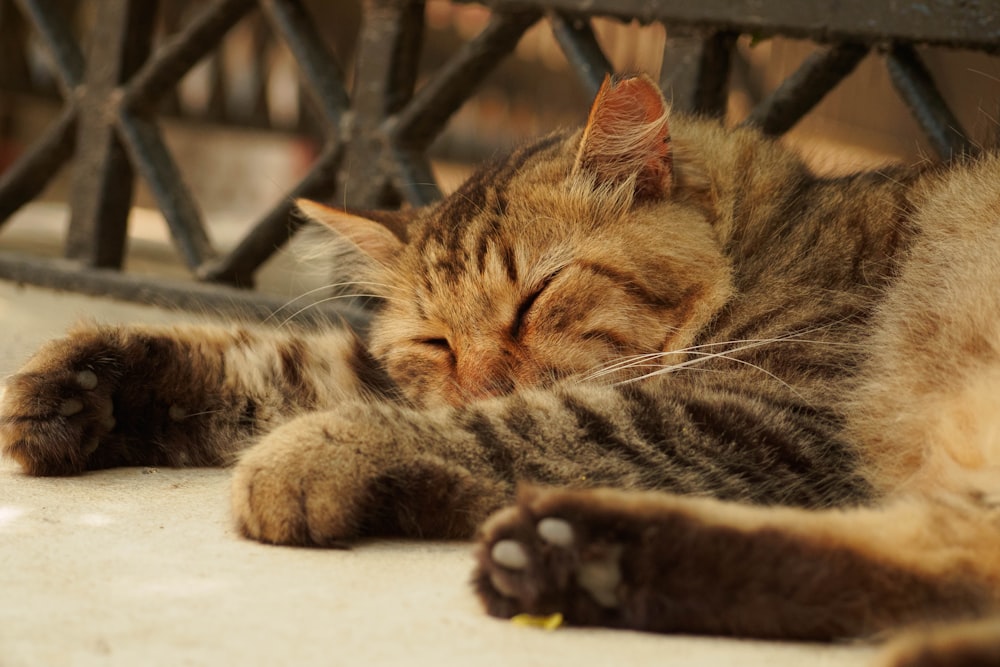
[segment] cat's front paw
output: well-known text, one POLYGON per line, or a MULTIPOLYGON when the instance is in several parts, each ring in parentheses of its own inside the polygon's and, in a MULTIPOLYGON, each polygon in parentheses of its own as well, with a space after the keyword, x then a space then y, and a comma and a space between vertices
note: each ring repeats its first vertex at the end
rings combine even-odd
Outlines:
POLYGON ((276 429, 244 454, 233 475, 232 508, 238 530, 246 537, 276 544, 339 546, 347 540, 364 535, 457 538, 470 538, 480 522, 506 499, 506 489, 490 479, 472 475, 467 468, 433 451, 438 442, 424 442, 420 435, 429 432, 423 414, 388 405, 348 404, 334 411, 304 415, 276 429))
POLYGON ((47 343, 17 374, 8 379, 0 406, 0 444, 4 453, 18 461, 28 473, 38 475, 76 474, 88 468, 101 467, 100 462, 115 459, 114 451, 100 451, 108 447, 116 424, 114 396, 124 371, 125 360, 113 344, 96 330, 47 343))
POLYGON ((318 413, 298 418, 276 429, 243 455, 234 472, 231 491, 232 509, 237 527, 244 536, 264 542, 278 544, 337 546, 339 542, 357 536, 361 528, 365 485, 357 474, 351 475, 351 455, 339 440, 334 437, 330 427, 335 419, 330 413, 318 413))

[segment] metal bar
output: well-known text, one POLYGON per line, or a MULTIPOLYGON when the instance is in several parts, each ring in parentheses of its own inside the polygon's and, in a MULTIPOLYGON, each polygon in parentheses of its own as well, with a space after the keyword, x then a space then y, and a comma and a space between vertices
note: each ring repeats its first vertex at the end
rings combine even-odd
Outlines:
POLYGON ((886 54, 886 65, 892 82, 940 157, 947 159, 962 154, 974 155, 978 150, 967 137, 966 133, 940 94, 930 73, 911 44, 894 44, 886 54))
POLYGON ((780 135, 790 129, 845 77, 852 72, 869 51, 866 45, 849 42, 835 45, 827 49, 810 54, 795 72, 785 79, 780 86, 757 105, 742 124, 759 127, 767 135, 780 135))
POLYGON ((128 109, 151 108, 164 94, 173 89, 183 76, 202 58, 217 47, 223 35, 254 7, 254 0, 218 0, 194 17, 184 30, 168 38, 149 60, 133 75, 122 91, 122 107, 128 109))
POLYGON ((25 19, 19 10, 15 9, 12 0, 0 0, 0 89, 9 91, 14 90, 30 90, 30 75, 27 60, 29 30, 25 19))
POLYGON ((395 188, 409 204, 415 207, 426 206, 440 199, 442 195, 437 183, 429 162, 424 152, 400 149, 394 151, 395 165, 395 171, 392 183, 395 188))
POLYGON ((605 77, 614 72, 614 68, 607 59, 592 29, 590 21, 587 17, 570 15, 563 12, 551 11, 547 13, 553 34, 571 66, 583 84, 589 97, 595 97, 605 77))
POLYGON ((698 86, 701 78, 702 57, 705 41, 701 36, 671 25, 667 27, 667 31, 662 58, 660 81, 660 87, 673 108, 683 111, 694 113, 697 104, 698 86))
POLYGON ((157 3, 141 0, 122 0, 118 2, 98 3, 95 8, 95 31, 90 41, 85 84, 81 91, 76 155, 70 196, 71 214, 65 254, 90 266, 121 267, 124 256, 128 220, 133 194, 133 171, 110 121, 114 113, 114 95, 119 84, 128 78, 146 58, 150 47, 157 3))
POLYGON ((358 65, 355 81, 353 107, 359 124, 371 127, 379 125, 385 117, 395 112, 410 100, 415 82, 423 29, 424 3, 404 0, 370 0, 364 3, 364 15, 356 58, 358 65))
POLYGON ((264 20, 255 20, 251 34, 253 42, 253 49, 252 62, 250 66, 253 78, 253 99, 248 109, 242 110, 239 116, 241 122, 264 127, 269 127, 268 90, 270 70, 269 28, 264 20))
POLYGON ((321 115, 327 128, 327 136, 333 139, 339 134, 341 116, 351 103, 344 87, 341 69, 334 56, 325 45, 311 18, 298 0, 262 0, 261 7, 274 30, 281 35, 292 53, 303 76, 306 89, 321 115))
POLYGON ((57 173, 60 168, 74 153, 77 121, 77 110, 75 105, 71 104, 62 110, 59 116, 17 161, 5 171, 0 174, 0 227, 22 206, 37 196, 57 173))
POLYGON ((725 32, 713 32, 704 36, 690 33, 670 25, 663 52, 660 85, 673 105, 682 110, 720 118, 725 115, 728 97, 728 85, 732 54, 737 34, 725 32))
POLYGON ((143 177, 157 202, 159 208, 170 228, 172 238, 186 264, 192 269, 196 269, 216 256, 204 227, 197 205, 164 143, 158 128, 153 121, 121 111, 117 124, 118 132, 138 173, 143 177))
POLYGON ((659 21, 669 24, 750 34, 775 34, 812 39, 819 42, 863 41, 869 43, 896 40, 978 49, 995 53, 1000 51, 1000 22, 995 1, 923 0, 919 2, 873 2, 869 0, 839 0, 835 2, 791 2, 787 0, 755 0, 751 3, 737 3, 732 0, 699 0, 695 2, 675 0, 475 0, 497 11, 536 9, 551 9, 559 11, 585 11, 591 15, 607 15, 648 23, 659 21))
POLYGON ((294 199, 301 197, 321 199, 326 199, 333 190, 340 161, 341 151, 328 146, 303 180, 268 213, 253 228, 231 252, 218 260, 205 265, 198 271, 199 277, 205 280, 228 283, 242 287, 252 287, 254 272, 281 247, 286 243, 306 221, 299 216, 292 215, 294 199))
POLYGON ((367 328, 370 314, 349 304, 316 304, 307 308, 298 300, 290 311, 287 299, 224 286, 189 283, 165 278, 129 275, 113 270, 88 268, 71 261, 27 259, 9 252, 0 252, 0 279, 43 287, 139 303, 156 307, 191 311, 201 314, 223 315, 283 322, 286 318, 300 324, 325 326, 345 324, 363 333, 367 328))
MULTIPOLYGON (((206 118, 216 122, 224 122, 226 114, 228 83, 228 76, 221 57, 221 49, 217 49, 206 57, 210 80, 211 78, 209 97, 205 111, 206 118)), ((152 117, 152 109, 142 109, 142 115, 152 117)))
POLYGON ((71 99, 75 90, 83 81, 85 68, 83 55, 70 29, 58 11, 58 6, 51 0, 15 0, 24 16, 28 18, 52 59, 60 91, 64 99, 71 99))
POLYGON ((433 141, 450 117, 471 95, 477 85, 516 45, 525 31, 539 19, 540 13, 531 11, 495 14, 480 34, 461 48, 414 96, 410 103, 396 116, 392 132, 394 142, 416 150, 424 149, 433 141))
POLYGON ((394 114, 410 101, 413 95, 418 77, 419 61, 422 47, 425 9, 425 2, 414 0, 404 0, 399 15, 399 25, 392 43, 393 52, 391 59, 393 66, 389 68, 383 111, 384 115, 394 114))
POLYGON ((370 209, 391 205, 393 198, 389 182, 392 164, 387 137, 386 119, 401 104, 410 101, 420 36, 422 32, 423 15, 414 11, 415 5, 409 5, 403 0, 370 0, 364 4, 364 13, 355 59, 357 63, 349 124, 350 139, 345 147, 344 160, 345 169, 339 174, 337 187, 345 204, 355 208, 370 209))

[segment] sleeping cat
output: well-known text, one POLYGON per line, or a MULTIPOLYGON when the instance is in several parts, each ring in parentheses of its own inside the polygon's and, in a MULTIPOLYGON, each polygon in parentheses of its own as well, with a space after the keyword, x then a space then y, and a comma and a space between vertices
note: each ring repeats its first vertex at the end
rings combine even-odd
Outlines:
POLYGON ((301 201, 303 213, 339 232, 367 263, 355 284, 383 299, 366 340, 338 326, 319 332, 244 326, 81 326, 43 347, 9 383, 0 412, 0 443, 32 475, 60 475, 124 465, 235 465, 231 500, 241 533, 271 543, 333 545, 365 534, 480 539, 474 585, 491 615, 562 613, 570 623, 648 630, 814 640, 875 636, 890 630, 936 625, 898 640, 885 656, 886 664, 997 664, 1000 659, 1000 156, 818 179, 789 151, 756 132, 669 114, 657 86, 642 76, 604 82, 583 130, 549 135, 482 170, 441 203, 412 212, 356 214, 301 201))

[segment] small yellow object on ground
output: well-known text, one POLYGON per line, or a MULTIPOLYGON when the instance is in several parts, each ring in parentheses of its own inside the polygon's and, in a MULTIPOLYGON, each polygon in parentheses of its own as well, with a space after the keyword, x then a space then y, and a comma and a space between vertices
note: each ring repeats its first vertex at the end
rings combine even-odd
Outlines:
POLYGON ((526 627, 536 627, 544 629, 548 631, 553 631, 563 624, 564 619, 562 613, 556 613, 548 616, 539 616, 528 614, 520 614, 513 617, 509 620, 516 625, 526 627))

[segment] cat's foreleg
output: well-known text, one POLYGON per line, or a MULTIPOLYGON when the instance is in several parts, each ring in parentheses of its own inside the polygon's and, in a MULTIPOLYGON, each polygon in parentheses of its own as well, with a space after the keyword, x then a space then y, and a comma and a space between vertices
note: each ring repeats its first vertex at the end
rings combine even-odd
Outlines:
MULTIPOLYGON (((513 490, 519 481, 571 487, 609 486, 668 489, 692 494, 734 497, 756 502, 817 503, 860 494, 846 455, 802 457, 798 441, 759 433, 747 446, 734 446, 730 427, 707 428, 701 425, 701 411, 687 410, 682 402, 655 399, 634 390, 576 385, 527 391, 475 402, 460 408, 413 409, 398 404, 361 402, 296 419, 273 432, 245 453, 234 474, 233 505, 237 524, 246 536, 274 543, 325 544, 364 535, 390 533, 432 537, 472 537, 476 526, 493 510, 513 500, 513 490)), ((755 403, 745 415, 734 405, 731 411, 747 421, 771 414, 755 403)), ((831 452, 835 447, 824 440, 823 452, 831 452)))
POLYGON ((945 502, 901 501, 886 508, 814 512, 788 508, 764 508, 662 494, 605 490, 575 491, 529 489, 519 495, 518 503, 492 516, 482 531, 475 585, 490 614, 501 616, 562 613, 570 623, 653 631, 817 640, 868 636, 906 624, 977 616, 998 608, 1000 600, 1000 530, 984 530, 976 511, 966 512, 945 502))
POLYGON ((46 343, 7 383, 0 409, 0 448, 32 475, 73 474, 84 470, 126 465, 225 465, 249 440, 304 410, 328 407, 365 390, 366 378, 377 384, 377 371, 356 337, 344 329, 314 335, 263 328, 188 325, 168 326, 109 326, 85 325, 74 328, 67 337, 46 343))
POLYGON ((304 415, 278 428, 242 456, 233 476, 232 505, 237 527, 243 535, 269 543, 332 546, 362 535, 400 535, 433 538, 469 538, 485 517, 512 497, 514 480, 498 475, 488 459, 489 454, 478 448, 474 434, 454 422, 450 410, 424 412, 386 403, 348 403, 333 411, 304 415))

